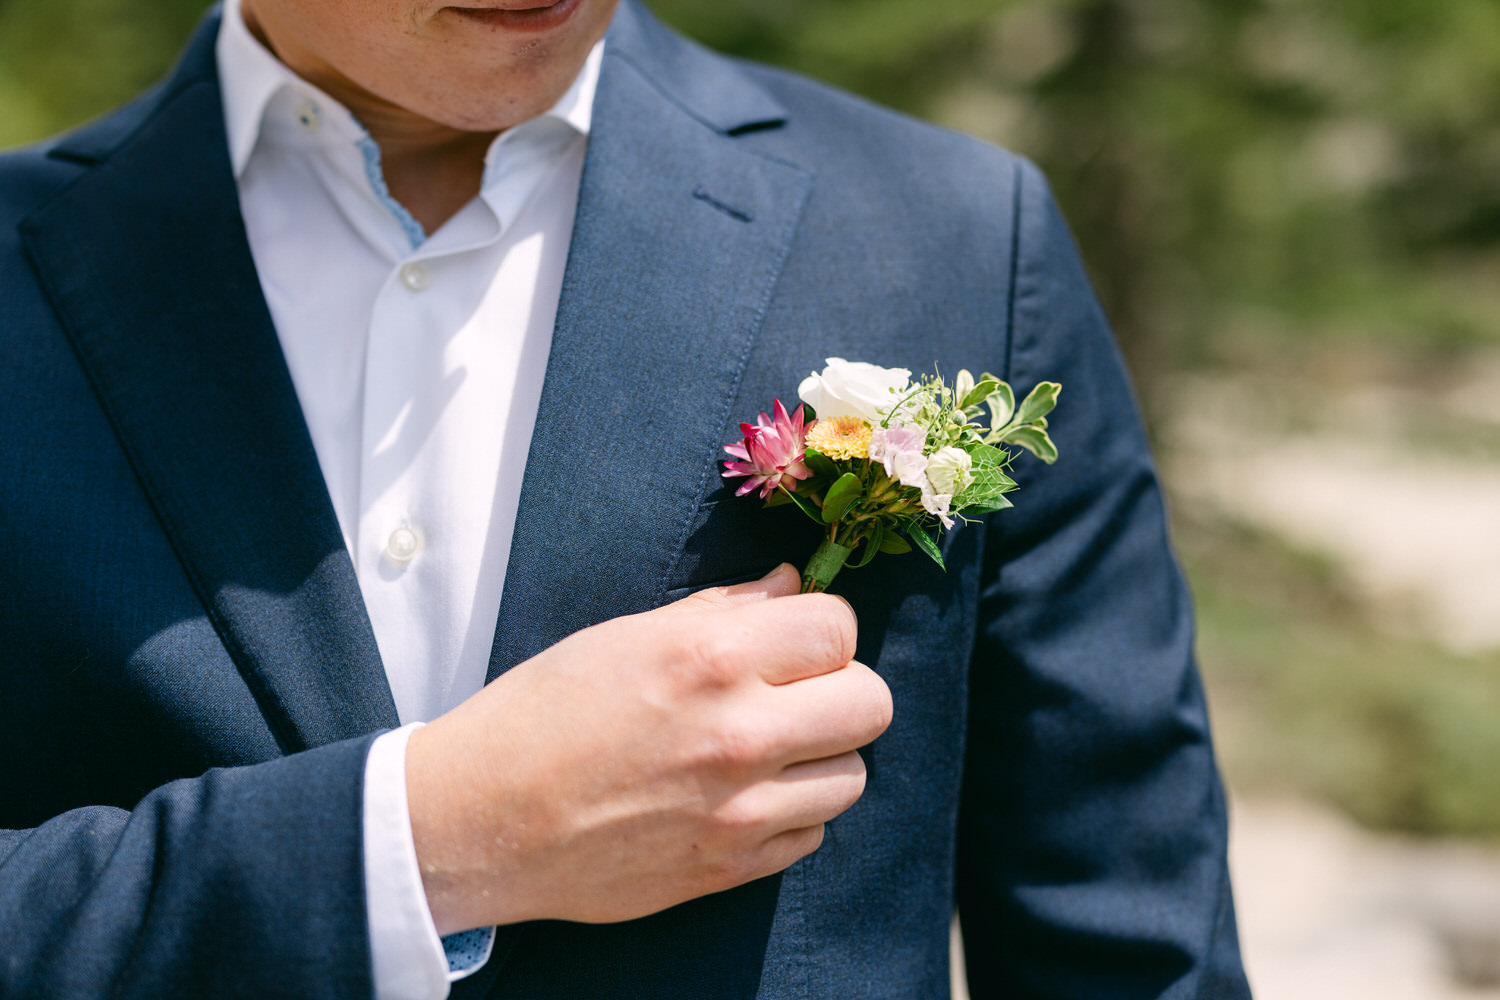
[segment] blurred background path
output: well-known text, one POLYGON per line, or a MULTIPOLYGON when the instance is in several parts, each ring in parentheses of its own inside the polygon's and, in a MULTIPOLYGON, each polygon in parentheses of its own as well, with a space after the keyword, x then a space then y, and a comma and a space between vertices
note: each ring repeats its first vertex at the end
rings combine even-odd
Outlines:
POLYGON ((1493 841, 1500 805, 1500 703, 1496 683, 1500 641, 1500 354, 1477 352, 1460 363, 1411 371, 1358 367, 1184 375, 1175 381, 1162 443, 1183 546, 1202 605, 1203 657, 1227 776, 1234 789, 1232 857, 1247 968, 1262 999, 1500 1000, 1500 846, 1493 841), (1404 833, 1375 833, 1349 817, 1404 833))
POLYGON ((1453 842, 1375 835, 1360 829, 1327 807, 1304 800, 1267 798, 1235 801, 1231 857, 1247 972, 1259 1000, 1500 1000, 1500 850, 1453 842))

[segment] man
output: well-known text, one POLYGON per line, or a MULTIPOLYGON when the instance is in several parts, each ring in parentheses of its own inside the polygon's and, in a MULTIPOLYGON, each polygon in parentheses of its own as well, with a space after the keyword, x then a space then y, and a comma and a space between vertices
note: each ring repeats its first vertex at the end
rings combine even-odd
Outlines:
POLYGON ((0 164, 0 323, 7 345, 0 486, 10 552, 0 616, 4 755, 0 847, 0 993, 6 996, 443 996, 544 997, 928 997, 946 993, 948 921, 960 910, 975 996, 1242 997, 1222 807, 1192 655, 1187 599, 1170 557, 1154 478, 1114 350, 1045 186, 1024 162, 779 72, 720 59, 670 34, 630 0, 482 3, 243 0, 210 17, 165 85, 114 116, 0 164), (815 531, 723 488, 714 462, 735 426, 833 355, 921 369, 989 368, 1023 388, 1049 377, 1068 387, 1053 433, 1066 458, 1045 474, 1021 461, 1019 508, 949 535, 946 571, 895 556, 839 579, 841 598, 793 594, 815 531))

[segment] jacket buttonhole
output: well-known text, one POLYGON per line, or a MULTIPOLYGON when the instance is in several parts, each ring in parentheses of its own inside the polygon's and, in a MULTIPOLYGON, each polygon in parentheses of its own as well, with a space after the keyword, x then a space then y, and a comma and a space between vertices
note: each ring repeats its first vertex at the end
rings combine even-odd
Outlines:
POLYGON ((716 198, 700 185, 693 192, 693 197, 704 202, 728 216, 742 222, 753 222, 753 214, 728 204, 716 198))

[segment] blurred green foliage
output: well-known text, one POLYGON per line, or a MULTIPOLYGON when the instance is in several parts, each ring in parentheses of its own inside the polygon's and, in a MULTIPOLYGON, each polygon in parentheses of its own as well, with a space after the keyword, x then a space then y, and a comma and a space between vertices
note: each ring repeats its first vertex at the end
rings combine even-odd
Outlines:
POLYGON ((657 0, 664 15, 715 46, 779 62, 1014 148, 1039 162, 1052 180, 1141 383, 1149 412, 1157 377, 1180 367, 1221 362, 1291 365, 1307 339, 1378 343, 1400 353, 1451 353, 1496 340, 1500 330, 1500 190, 1490 180, 1500 172, 1500 8, 1490 0, 1021 0, 949 0, 928 4, 884 0, 657 0))
POLYGON ((163 75, 208 4, 203 0, 156 0, 148 6, 126 0, 0 0, 0 147, 34 139, 91 118, 124 101, 163 75))
POLYGON ((1200 620, 1200 644, 1220 755, 1228 783, 1238 791, 1292 791, 1333 802, 1366 825, 1426 834, 1495 836, 1500 833, 1500 795, 1495 794, 1495 769, 1500 757, 1500 652, 1461 655, 1414 638, 1401 639, 1371 628, 1366 609, 1345 591, 1339 567, 1252 527, 1183 514, 1174 525, 1195 590, 1200 620))

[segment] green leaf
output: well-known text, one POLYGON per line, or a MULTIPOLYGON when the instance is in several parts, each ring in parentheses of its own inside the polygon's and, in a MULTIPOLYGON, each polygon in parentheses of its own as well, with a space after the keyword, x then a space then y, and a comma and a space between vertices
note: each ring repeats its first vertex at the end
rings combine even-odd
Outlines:
POLYGON ((823 523, 821 512, 806 499, 788 490, 785 486, 777 485, 779 490, 802 510, 810 519, 819 524, 823 523))
POLYGON ((991 395, 997 392, 1001 383, 996 379, 986 378, 974 386, 960 401, 959 408, 965 409, 971 406, 976 406, 983 402, 991 395))
POLYGON ((834 461, 815 449, 807 448, 804 454, 804 462, 813 472, 817 477, 835 479, 840 475, 839 470, 834 461))
POLYGON ((965 449, 973 463, 973 469, 986 468, 1002 468, 1010 461, 1010 455, 1005 450, 982 443, 977 443, 965 449))
POLYGON ((941 552, 936 542, 915 522, 909 522, 907 526, 907 535, 917 548, 929 556, 940 568, 945 569, 941 552))
POLYGON ((1056 461, 1058 454, 1057 448, 1044 429, 1033 426, 1018 426, 1006 432, 1001 438, 1003 442, 1016 444, 1030 451, 1045 463, 1050 464, 1056 461))
POLYGON ((960 506, 955 502, 950 509, 955 513, 966 515, 979 515, 1010 508, 1014 506, 1005 496, 997 495, 979 501, 971 505, 960 506))
POLYGON ((972 461, 971 472, 973 482, 953 498, 952 509, 964 509, 977 506, 1016 488, 1018 484, 1003 471, 1010 460, 1009 454, 1002 449, 983 444, 970 444, 965 449, 972 461))
POLYGON ((997 431, 1008 423, 1015 409, 1015 403, 1014 392, 1008 383, 997 380, 997 388, 987 397, 986 402, 990 410, 990 426, 992 431, 997 431))
POLYGON ((960 369, 954 379, 952 386, 952 400, 962 409, 961 399, 968 397, 969 392, 974 388, 975 381, 971 373, 966 369, 960 369))
POLYGON ((1023 426, 1040 420, 1056 406, 1061 387, 1059 383, 1046 381, 1037 384, 1021 404, 1012 423, 1023 426))
POLYGON ((898 534, 893 531, 888 531, 881 540, 878 551, 889 554, 903 554, 912 551, 912 545, 898 534))
POLYGON ((772 491, 771 496, 765 501, 764 508, 769 508, 787 505, 792 502, 788 493, 782 487, 772 491))
POLYGON ((863 488, 859 477, 852 473, 845 473, 834 482, 823 498, 822 522, 826 524, 832 524, 840 519, 854 502, 862 496, 863 488))
POLYGON ((864 551, 858 562, 851 564, 849 568, 859 568, 868 564, 880 549, 886 530, 884 520, 876 520, 874 530, 870 538, 866 540, 864 551))

